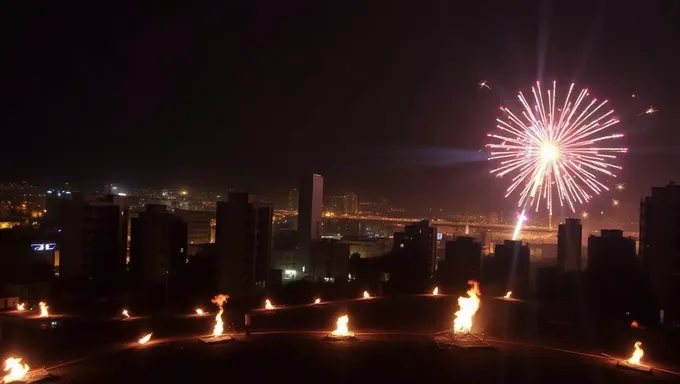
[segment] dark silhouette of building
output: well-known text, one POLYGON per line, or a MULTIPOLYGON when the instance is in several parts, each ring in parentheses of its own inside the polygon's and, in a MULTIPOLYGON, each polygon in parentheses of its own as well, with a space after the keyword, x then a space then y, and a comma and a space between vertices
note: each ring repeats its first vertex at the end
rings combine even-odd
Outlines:
POLYGON ((312 260, 310 274, 314 280, 323 281, 345 281, 348 277, 350 250, 350 245, 337 240, 329 239, 320 239, 312 242, 311 253, 312 260))
POLYGON ((443 286, 456 287, 464 286, 468 280, 475 280, 479 281, 481 277, 482 244, 474 238, 465 236, 458 236, 454 240, 445 242, 445 259, 439 262, 438 273, 439 279, 443 286))
POLYGON ((130 269, 130 273, 137 284, 151 286, 166 283, 167 279, 175 275, 185 266, 187 258, 187 224, 183 222, 180 216, 169 213, 166 205, 147 204, 144 212, 139 213, 138 217, 131 219, 130 269))
POLYGON ((600 231, 600 236, 591 235, 588 239, 587 258, 587 270, 594 273, 605 274, 632 273, 637 268, 636 245, 635 239, 630 237, 623 237, 623 231, 615 229, 604 229, 600 231))
POLYGON ((630 311, 635 308, 643 285, 639 279, 635 239, 624 237, 622 230, 601 230, 601 236, 590 235, 588 239, 587 258, 587 274, 590 292, 588 296, 594 303, 599 310, 630 311))
POLYGON ((430 226, 427 219, 417 223, 406 225, 403 233, 395 232, 394 237, 393 252, 401 255, 405 262, 413 267, 412 271, 415 273, 423 273, 429 276, 433 276, 435 269, 435 258, 437 235, 437 231, 436 227, 430 226))
POLYGON ((314 174, 302 177, 300 184, 298 210, 298 221, 297 263, 301 268, 303 274, 308 272, 304 269, 309 267, 311 254, 311 242, 321 237, 321 225, 323 202, 323 176, 314 174))
POLYGON ((63 204, 60 208, 63 213, 61 227, 62 240, 60 256, 60 275, 64 280, 79 279, 86 279, 104 284, 117 284, 125 273, 129 211, 121 197, 112 195, 88 201, 80 194, 74 194, 72 200, 62 200, 63 204))
POLYGON ((559 270, 567 273, 581 271, 582 233, 582 226, 579 219, 571 218, 567 218, 564 223, 558 225, 558 239, 557 262, 559 270))
POLYGON ((256 288, 264 288, 267 282, 272 262, 272 229, 273 207, 269 204, 259 202, 256 196, 243 192, 229 192, 228 201, 217 203, 216 243, 219 274, 219 284, 221 291, 233 295, 241 294, 256 288))
POLYGON ((657 305, 658 309, 664 311, 660 321, 669 322, 680 320, 680 255, 680 212, 680 186, 671 181, 666 187, 653 187, 651 195, 641 200, 640 209, 640 236, 639 253, 645 270, 650 280, 654 296, 658 300, 657 305))
POLYGON ((507 289, 515 292, 522 291, 526 292, 529 283, 530 263, 530 251, 529 246, 524 244, 520 241, 510 240, 505 240, 503 243, 495 245, 495 249, 490 274, 491 280, 498 283, 505 283, 507 289))

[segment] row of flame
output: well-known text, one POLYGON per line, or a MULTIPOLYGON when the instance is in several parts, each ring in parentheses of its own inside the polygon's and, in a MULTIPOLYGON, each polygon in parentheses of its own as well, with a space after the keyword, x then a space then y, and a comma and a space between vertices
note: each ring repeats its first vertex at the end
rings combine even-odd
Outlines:
MULTIPOLYGON (((458 304, 459 308, 454 315, 453 332, 458 334, 471 332, 474 316, 479 309, 481 293, 479 287, 479 283, 475 281, 469 281, 470 288, 467 292, 467 297, 458 297, 458 304)), ((22 359, 11 357, 6 360, 4 371, 9 373, 3 377, 3 383, 8 383, 23 380, 29 371, 29 365, 21 363, 22 359)), ((222 318, 224 304, 230 299, 228 295, 220 294, 211 300, 219 309, 215 319, 212 336, 217 337, 222 336, 224 332, 224 324, 222 318)), ((348 337, 354 335, 349 329, 349 315, 343 315, 336 320, 336 329, 330 333, 334 336, 348 337)), ((634 343, 634 353, 626 362, 635 365, 640 365, 644 352, 641 347, 641 342, 634 343)), ((44 302, 40 302, 41 317, 49 317, 48 307, 44 302)), ((148 343, 152 336, 152 332, 138 339, 138 344, 142 345, 148 343)), ((265 299, 265 309, 270 310, 276 309, 269 299, 265 299)), ((129 312, 125 308, 122 312, 122 318, 130 318, 129 312)), ((362 296, 365 300, 372 298, 368 292, 364 291, 362 296)), ((196 313, 201 316, 205 313, 202 309, 197 308, 196 313)), ((507 292, 503 299, 510 299, 512 292, 507 292)), ((436 295, 440 292, 436 286, 431 294, 436 295)), ((320 298, 316 298, 313 304, 321 304, 320 298)), ((24 304, 20 304, 17 309, 24 310, 24 304)))

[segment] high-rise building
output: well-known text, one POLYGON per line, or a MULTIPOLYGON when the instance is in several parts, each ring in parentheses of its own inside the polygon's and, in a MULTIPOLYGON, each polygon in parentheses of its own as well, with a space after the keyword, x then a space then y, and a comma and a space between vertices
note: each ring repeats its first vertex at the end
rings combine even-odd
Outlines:
POLYGON ((144 285, 154 285, 165 282, 168 277, 173 275, 177 272, 186 264, 187 252, 187 223, 183 222, 181 217, 170 213, 165 205, 147 204, 144 212, 139 213, 138 217, 131 219, 130 269, 130 273, 135 281, 144 285))
POLYGON ((343 197, 343 213, 347 215, 356 215, 358 212, 358 197, 355 193, 351 192, 347 192, 343 197))
POLYGON ((615 229, 602 229, 599 236, 592 235, 588 237, 587 258, 587 271, 595 273, 602 273, 618 275, 618 279, 622 277, 621 273, 632 273, 636 267, 636 242, 634 238, 623 236, 623 231, 615 229))
POLYGON ((659 299, 659 309, 666 311, 660 321, 669 322, 680 319, 680 186, 671 181, 666 187, 653 187, 651 195, 641 200, 640 209, 640 235, 639 254, 645 270, 652 284, 653 294, 659 299))
POLYGON ((183 221, 187 224, 188 239, 187 240, 189 245, 206 244, 211 242, 211 221, 214 217, 214 213, 207 211, 200 211, 178 210, 174 213, 181 217, 183 221))
POLYGON ((321 225, 323 202, 323 176, 317 174, 313 174, 302 177, 300 184, 299 194, 298 215, 298 237, 297 248, 298 252, 297 259, 297 263, 302 269, 302 273, 306 272, 305 268, 309 268, 311 255, 311 241, 321 238, 321 225))
POLYGON ((564 223, 558 225, 558 244, 557 261, 558 267, 561 272, 577 272, 581 270, 582 233, 582 227, 580 219, 571 218, 567 218, 564 223))
POLYGON ((294 188, 289 191, 288 196, 288 210, 295 211, 299 210, 298 209, 299 197, 299 192, 297 188, 294 188))
POLYGON ((100 282, 104 284, 117 284, 124 274, 127 245, 127 232, 129 212, 121 197, 109 195, 103 198, 87 201, 79 194, 75 194, 71 200, 63 200, 61 221, 62 239, 60 258, 60 276, 65 279, 86 279, 100 282))
POLYGON ((431 276, 434 272, 436 267, 435 258, 437 235, 437 230, 435 226, 430 226, 428 220, 423 220, 417 223, 406 225, 403 234, 398 232, 394 234, 394 239, 393 250, 402 254, 409 262, 413 262, 414 272, 419 271, 425 271, 431 276))
POLYGON ((471 279, 475 280, 479 280, 481 276, 481 266, 482 246, 480 242, 474 238, 465 236, 458 236, 454 240, 445 242, 445 260, 440 261, 438 271, 442 281, 451 283, 457 285, 463 284, 471 279))
POLYGON ((348 274, 350 251, 350 245, 337 240, 327 239, 320 239, 312 242, 311 247, 311 253, 310 274, 314 280, 323 281, 341 281, 348 278, 348 274))
POLYGON ((230 192, 227 202, 217 202, 216 229, 216 245, 218 261, 219 285, 221 291, 234 295, 249 291, 258 287, 264 289, 270 272, 272 260, 272 229, 273 209, 272 205, 260 202, 256 196, 243 192, 230 192))

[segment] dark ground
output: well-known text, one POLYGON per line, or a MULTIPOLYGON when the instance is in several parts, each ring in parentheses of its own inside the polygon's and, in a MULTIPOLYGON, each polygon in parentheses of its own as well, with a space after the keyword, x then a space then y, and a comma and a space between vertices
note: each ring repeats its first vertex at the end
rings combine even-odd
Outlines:
POLYGON ((538 382, 634 382, 657 381, 680 382, 680 377, 671 371, 680 371, 680 363, 676 356, 677 336, 666 331, 631 329, 627 318, 601 325, 587 316, 522 302, 508 302, 485 297, 475 320, 475 332, 484 333, 495 350, 466 350, 441 348, 429 337, 432 333, 451 327, 456 297, 405 296, 331 303, 317 306, 283 308, 273 311, 258 311, 253 314, 253 335, 247 337, 241 332, 242 314, 227 312, 225 323, 235 322, 240 332, 234 341, 220 345, 204 345, 194 338, 211 332, 215 313, 202 318, 176 317, 114 321, 63 317, 53 329, 47 321, 0 316, 3 325, 2 358, 12 355, 21 356, 32 368, 47 367, 61 382, 88 383, 112 383, 234 381, 262 382, 266 380, 344 382, 538 382), (614 361, 601 353, 628 358, 635 340, 641 340, 646 353, 643 361, 659 369, 651 375, 617 369, 614 361), (346 312, 350 317, 350 327, 360 338, 351 342, 330 342, 322 340, 326 330, 333 329, 336 317, 346 312), (154 332, 153 343, 135 348, 135 339, 150 331, 154 332))

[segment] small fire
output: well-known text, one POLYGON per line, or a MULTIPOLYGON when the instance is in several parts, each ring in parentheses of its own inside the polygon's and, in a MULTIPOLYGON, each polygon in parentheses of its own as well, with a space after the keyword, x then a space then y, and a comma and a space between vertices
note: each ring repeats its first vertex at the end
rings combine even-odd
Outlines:
POLYGON ((139 339, 138 338, 138 343, 141 345, 143 345, 149 342, 152 336, 152 333, 150 333, 146 335, 139 339))
POLYGON ((502 298, 507 299, 511 299, 512 291, 508 291, 504 297, 502 298))
POLYGON ((639 326, 638 322, 634 320, 633 322, 632 320, 631 327, 634 328, 639 328, 639 326))
POLYGON ((221 336, 224 331, 224 326, 222 318, 222 315, 224 311, 223 308, 224 302, 225 304, 229 297, 229 295, 219 294, 210 301, 218 306, 219 310, 216 316, 215 320, 215 324, 212 335, 215 337, 221 336))
POLYGON ((24 311, 25 309, 25 303, 19 303, 18 305, 17 303, 16 309, 19 311, 24 311))
POLYGON ((269 299, 266 299, 265 302, 265 309, 270 310, 276 309, 275 308, 271 303, 269 299))
POLYGON ((628 363, 636 365, 641 365, 640 361, 644 354, 644 352, 642 348, 641 347, 641 342, 637 341, 634 345, 635 350, 634 351, 632 357, 627 360, 628 363))
POLYGON ((30 368, 27 364, 21 364, 22 358, 9 358, 5 360, 5 366, 4 371, 9 373, 3 377, 3 383, 8 383, 18 381, 23 381, 30 368))
POLYGON ((316 298, 314 302, 314 304, 320 304, 321 302, 320 298, 316 298))
POLYGON ((204 314, 204 311, 200 308, 198 308, 195 310, 196 314, 200 316, 204 314))
POLYGON ((128 309, 123 309, 122 312, 122 317, 125 318, 130 318, 130 316, 127 310, 128 309))
POLYGON ((458 300, 459 310, 455 312, 454 327, 454 333, 469 333, 471 330, 473 322, 473 317, 478 310, 480 305, 480 301, 479 296, 480 296, 479 283, 476 281, 468 281, 468 284, 472 286, 467 292, 468 297, 459 297, 458 300))
POLYGON ((363 298, 366 299, 370 299, 371 297, 371 295, 367 292, 369 291, 364 291, 363 294, 363 298))
POLYGON ((349 319, 348 315, 343 315, 337 319, 336 325, 336 329, 330 333, 335 336, 354 336, 353 332, 349 332, 348 325, 349 319))
POLYGON ((437 295, 439 294, 439 290, 438 287, 435 287, 433 290, 432 295, 437 295))
POLYGON ((40 317, 49 317, 48 307, 45 302, 39 302, 40 312, 40 317))

